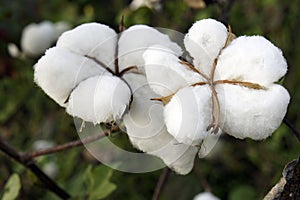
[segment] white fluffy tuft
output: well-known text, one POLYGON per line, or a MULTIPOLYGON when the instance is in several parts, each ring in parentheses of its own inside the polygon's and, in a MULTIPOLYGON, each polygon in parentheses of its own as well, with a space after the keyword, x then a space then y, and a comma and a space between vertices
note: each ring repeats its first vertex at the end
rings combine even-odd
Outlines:
POLYGON ((226 27, 222 23, 217 21, 213 19, 203 19, 193 24, 193 25, 189 30, 184 39, 184 43, 187 50, 193 58, 193 62, 196 68, 197 68, 201 71, 207 75, 209 75, 212 66, 215 58, 217 57, 220 51, 224 47, 227 37, 228 33, 226 27))
POLYGON ((131 94, 130 90, 126 84, 122 80, 117 77, 106 75, 102 75, 89 78, 81 82, 74 90, 71 94, 70 98, 69 103, 66 110, 71 115, 96 124, 103 122, 109 122, 115 120, 120 119, 124 113, 129 103, 131 94))
POLYGON ((211 193, 209 192, 202 192, 204 193, 200 193, 195 196, 193 200, 220 200, 220 199, 211 193))
POLYGON ((121 34, 118 45, 119 46, 118 53, 119 59, 118 57, 119 63, 120 71, 128 67, 133 66, 137 66, 139 67, 144 66, 143 54, 147 48, 153 45, 159 45, 164 46, 170 49, 177 55, 181 55, 181 49, 176 43, 172 42, 168 36, 151 27, 144 25, 134 25, 129 28, 123 32, 121 34))
POLYGON ((93 61, 78 55, 71 52, 66 49, 58 47, 54 47, 48 50, 47 50, 45 55, 39 60, 35 66, 34 80, 45 92, 48 95, 57 102, 60 106, 66 106, 66 102, 71 92, 77 84, 78 84, 83 80, 92 76, 99 75, 107 72, 101 67, 93 61))
POLYGON ((87 55, 95 58, 111 68, 114 71, 114 58, 116 46, 117 39, 117 35, 114 30, 105 25, 97 23, 87 23, 79 26, 69 31, 63 33, 59 38, 57 42, 57 46, 66 48, 75 53, 83 56, 87 55))
POLYGON ((184 65, 179 63, 180 60, 174 54, 171 50, 165 47, 156 45, 148 48, 143 55, 145 62, 145 70, 149 84, 153 91, 162 96, 166 96, 176 92, 180 89, 191 84, 196 83, 202 81, 202 77, 197 74, 189 69, 184 65))
POLYGON ((146 79, 144 75, 138 74, 125 74, 124 78, 130 85, 133 91, 133 100, 129 112, 124 117, 124 122, 129 137, 133 145, 137 148, 147 153, 161 158, 165 164, 180 174, 186 174, 190 172, 193 167, 193 163, 197 149, 184 144, 179 144, 166 130, 163 118, 163 107, 159 102, 150 100, 152 98, 156 96, 146 83, 146 79))
POLYGON ((216 69, 216 75, 215 80, 223 79, 224 80, 235 80, 251 82, 260 84, 264 86, 268 86, 282 77, 286 73, 287 69, 287 64, 284 58, 280 49, 275 46, 268 40, 261 36, 243 36, 236 39, 226 48, 222 52, 218 60, 218 63, 216 69))
POLYGON ((221 96, 220 102, 221 110, 221 123, 223 131, 237 138, 243 139, 244 138, 250 138, 256 140, 264 139, 270 136, 280 125, 286 113, 290 97, 286 89, 279 85, 274 84, 266 90, 258 90, 227 84, 217 86, 218 95, 221 96))
POLYGON ((22 33, 21 42, 21 46, 22 50, 26 55, 35 57, 40 55, 44 53, 47 48, 49 48, 56 39, 55 36, 55 28, 52 22, 46 21, 44 21, 39 24, 37 24, 33 23, 28 25, 23 29, 22 33))
POLYGON ((212 121, 212 113, 211 96, 211 92, 208 86, 197 86, 195 87, 186 87, 180 90, 174 95, 169 103, 165 107, 164 113, 165 121, 168 131, 178 142, 183 143, 189 145, 199 145, 203 139, 208 135, 207 128, 212 121))

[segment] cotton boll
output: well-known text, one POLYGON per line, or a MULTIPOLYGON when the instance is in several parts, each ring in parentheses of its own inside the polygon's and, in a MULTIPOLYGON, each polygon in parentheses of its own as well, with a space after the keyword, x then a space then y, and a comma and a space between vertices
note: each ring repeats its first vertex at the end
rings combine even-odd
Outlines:
POLYGON ((170 49, 177 55, 181 55, 181 49, 176 43, 172 42, 168 36, 162 33, 151 27, 144 25, 136 25, 130 27, 121 34, 118 45, 119 46, 118 53, 118 59, 119 63, 120 71, 128 67, 133 66, 139 66, 139 67, 144 65, 143 54, 147 48, 153 45, 159 45, 164 46, 170 49))
POLYGON ((202 192, 204 193, 200 193, 195 196, 193 200, 220 200, 220 199, 211 193, 209 192, 202 192))
POLYGON ((39 24, 30 24, 25 27, 22 32, 21 42, 21 46, 22 50, 26 55, 35 57, 40 55, 44 53, 46 49, 50 48, 55 39, 55 29, 53 23, 52 23, 48 21, 45 21, 39 24))
POLYGON ((96 58, 99 61, 110 67, 113 71, 115 66, 113 66, 115 58, 114 58, 116 46, 117 39, 117 35, 114 30, 105 25, 97 23, 86 23, 88 24, 83 24, 69 31, 63 33, 57 42, 57 46, 66 48, 74 52, 83 56, 86 55, 96 58))
POLYGON ((202 140, 206 137, 207 133, 207 128, 212 122, 212 117, 211 92, 209 86, 197 86, 195 87, 186 87, 180 90, 174 95, 169 103, 165 107, 164 113, 165 121, 168 131, 178 142, 186 144, 195 146, 200 144, 202 140))
POLYGON ((109 122, 121 118, 127 107, 129 103, 131 94, 130 90, 125 82, 124 82, 119 78, 114 76, 106 75, 101 75, 99 76, 91 77, 81 82, 73 91, 70 96, 69 104, 66 109, 69 114, 75 117, 79 117, 85 121, 92 122, 96 124, 103 122, 109 122))
POLYGON ((207 75, 209 75, 215 58, 217 57, 220 51, 224 46, 227 39, 228 33, 226 27, 221 23, 213 19, 202 19, 204 20, 197 21, 189 30, 184 39, 184 43, 187 50, 194 59, 193 63, 194 63, 195 67, 207 75))
POLYGON ((45 92, 61 106, 66 106, 66 102, 71 92, 75 86, 85 79, 98 74, 108 73, 103 68, 93 61, 89 59, 82 57, 70 52, 66 49, 58 47, 54 47, 48 50, 47 50, 45 55, 39 60, 35 66, 34 80, 45 92))
POLYGON ((244 138, 251 138, 257 140, 265 139, 273 133, 280 125, 286 113, 288 104, 290 99, 288 92, 281 85, 274 84, 265 90, 257 90, 229 84, 217 85, 217 91, 219 96, 225 96, 221 101, 220 99, 221 113, 221 124, 223 124, 222 130, 227 133, 237 138, 243 139, 244 138))
POLYGON ((280 49, 275 46, 269 41, 263 37, 259 36, 243 36, 236 39, 226 48, 222 52, 218 60, 218 63, 216 69, 216 75, 215 80, 221 79, 226 80, 235 80, 251 82, 267 86, 278 80, 286 73, 287 69, 287 64, 284 58, 280 49))
POLYGON ((148 48, 143 55, 145 62, 145 70, 150 87, 158 94, 162 96, 167 96, 178 91, 179 89, 184 87, 198 82, 203 81, 202 77, 198 74, 193 71, 186 66, 180 63, 180 61, 174 54, 171 50, 165 47, 156 45, 148 48))

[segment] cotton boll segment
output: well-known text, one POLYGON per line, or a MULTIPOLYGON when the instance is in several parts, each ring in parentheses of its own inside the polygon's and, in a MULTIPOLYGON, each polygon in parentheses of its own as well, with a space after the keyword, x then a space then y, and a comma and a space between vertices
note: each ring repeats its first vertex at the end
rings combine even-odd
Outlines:
POLYGON ((117 39, 117 35, 114 30, 105 25, 97 23, 86 23, 88 24, 83 24, 69 31, 63 33, 59 38, 57 42, 57 46, 66 48, 74 52, 83 56, 87 55, 94 58, 108 66, 113 70, 115 70, 113 66, 115 58, 114 58, 117 39))
POLYGON ((128 67, 133 66, 144 66, 143 54, 147 48, 153 45, 159 45, 164 46, 172 50, 176 56, 181 54, 181 49, 176 43, 172 42, 168 36, 162 33, 151 27, 144 25, 136 25, 130 27, 121 34, 118 45, 119 46, 118 53, 119 57, 118 59, 119 63, 120 71, 128 67))
POLYGON ((141 74, 129 74, 124 74, 124 79, 128 82, 132 89, 133 93, 133 100, 131 104, 129 112, 124 117, 124 123, 130 140, 134 146, 140 150, 152 155, 156 156, 162 159, 165 164, 180 174, 187 174, 193 167, 194 159, 198 149, 183 144, 179 144, 166 130, 163 118, 163 105, 159 102, 150 100, 151 98, 156 97, 155 93, 150 88, 147 84, 145 76, 141 74))
POLYGON ((171 50, 162 46, 156 45, 148 48, 143 55, 145 62, 145 70, 149 84, 153 91, 162 96, 167 96, 178 91, 179 89, 184 87, 198 82, 203 81, 201 76, 191 70, 186 66, 180 63, 180 61, 174 54, 171 50))
POLYGON ((257 90, 229 84, 217 85, 218 95, 222 95, 225 97, 220 101, 220 105, 223 109, 221 111, 221 124, 223 125, 222 130, 227 133, 237 138, 243 139, 244 138, 250 138, 256 140, 264 139, 270 136, 280 125, 286 113, 290 97, 286 89, 279 85, 274 84, 265 90, 257 90))
POLYGON ((70 96, 69 104, 66 109, 69 114, 75 117, 79 117, 85 121, 92 122, 96 124, 103 122, 109 122, 121 118, 127 107, 129 103, 131 94, 130 90, 126 84, 122 80, 117 77, 108 75, 102 75, 98 76, 92 77, 81 82, 73 91, 70 96))
POLYGON ((211 92, 209 86, 198 86, 194 87, 186 87, 180 90, 174 95, 169 103, 165 107, 164 113, 165 121, 168 131, 178 142, 194 146, 199 145, 208 133, 207 128, 212 122, 212 117, 211 92))
POLYGON ((251 82, 263 85, 264 86, 268 86, 274 82, 279 80, 283 76, 284 76, 287 70, 287 64, 284 58, 280 49, 275 46, 269 41, 263 37, 259 36, 243 36, 236 39, 226 48, 222 52, 218 60, 218 63, 216 69, 216 75, 215 80, 234 80, 251 82))
POLYGON ((209 192, 202 192, 204 193, 200 193, 195 196, 193 200, 220 200, 220 199, 211 193, 209 192))
POLYGON ((217 57, 220 51, 224 46, 227 39, 228 33, 226 27, 221 23, 213 19, 204 19, 194 23, 192 27, 189 30, 184 39, 184 43, 187 50, 194 59, 193 63, 194 63, 195 67, 207 75, 209 75, 215 58, 217 57))
POLYGON ((50 47, 55 40, 55 29, 53 23, 52 23, 48 21, 45 21, 39 24, 30 24, 25 27, 22 32, 21 42, 21 46, 22 50, 26 55, 35 57, 40 55, 44 53, 46 49, 50 47))
POLYGON ((66 102, 71 92, 78 83, 85 79, 98 74, 108 73, 103 68, 93 61, 89 59, 77 55, 71 52, 66 49, 58 47, 54 47, 48 50, 47 50, 45 55, 38 61, 34 68, 35 69, 34 78, 35 81, 45 92, 48 95, 53 99, 60 105, 64 107, 66 106, 66 102))

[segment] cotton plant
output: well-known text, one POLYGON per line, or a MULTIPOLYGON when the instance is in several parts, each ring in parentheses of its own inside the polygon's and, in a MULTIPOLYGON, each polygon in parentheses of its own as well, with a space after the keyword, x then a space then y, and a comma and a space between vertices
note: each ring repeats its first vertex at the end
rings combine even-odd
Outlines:
POLYGON ((66 22, 62 21, 54 23, 49 21, 43 21, 39 23, 33 23, 29 24, 23 29, 20 43, 21 49, 20 51, 16 44, 12 43, 8 44, 8 51, 12 57, 25 57, 23 56, 36 57, 42 55, 45 51, 47 49, 53 45, 61 34, 66 31, 70 29, 70 25, 66 22))
POLYGON ((179 144, 167 130, 163 118, 163 105, 159 102, 150 99, 158 96, 150 88, 145 77, 143 54, 148 47, 155 45, 161 45, 180 55, 181 51, 180 47, 166 36, 155 29, 144 25, 135 25, 118 34, 112 29, 105 25, 97 23, 86 23, 64 33, 58 39, 55 47, 48 49, 43 57, 34 65, 34 80, 56 103, 65 108, 67 113, 84 121, 91 122, 95 124, 117 122, 124 126, 132 144, 137 148, 149 154, 157 156, 163 160, 165 164, 181 174, 186 174, 192 169, 195 156, 198 148, 183 144, 179 144))
MULTIPOLYGON (((195 23, 189 30, 184 39, 184 45, 191 58, 190 62, 180 59, 171 49, 158 45, 152 46, 143 54, 147 79, 152 89, 161 98, 153 98, 164 103, 164 120, 168 131, 179 143, 199 147, 208 141, 207 148, 212 148, 216 141, 218 136, 223 132, 240 139, 249 138, 260 140, 267 138, 279 127, 286 113, 290 97, 286 89, 276 82, 287 73, 287 63, 280 50, 264 37, 260 36, 243 36, 237 37, 220 22, 213 19, 203 19, 195 23)), ((201 147, 200 157, 203 153, 201 147)))

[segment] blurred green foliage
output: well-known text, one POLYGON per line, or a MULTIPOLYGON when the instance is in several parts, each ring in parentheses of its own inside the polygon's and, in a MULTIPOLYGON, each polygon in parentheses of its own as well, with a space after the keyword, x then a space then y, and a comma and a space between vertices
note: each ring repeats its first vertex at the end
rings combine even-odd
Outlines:
MULTIPOLYGON (((9 56, 7 50, 7 45, 10 41, 19 45, 23 27, 29 23, 45 20, 57 21, 64 20, 75 26, 84 22, 97 21, 108 25, 117 29, 120 23, 121 17, 125 15, 125 27, 140 23, 172 29, 185 33, 195 20, 210 17, 218 19, 222 17, 225 7, 212 4, 201 10, 193 10, 186 5, 183 0, 162 0, 162 11, 156 11, 145 7, 134 11, 128 8, 130 1, 116 0, 107 1, 98 0, 28 0, 12 1, 0 0, 0 135, 17 149, 21 151, 31 151, 36 140, 47 140, 60 144, 78 138, 71 118, 33 83, 33 66, 37 59, 14 59, 9 56)), ((180 176, 172 173, 166 185, 162 195, 162 199, 192 199, 195 195, 204 190, 200 182, 203 177, 207 180, 215 194, 223 199, 236 200, 245 195, 250 199, 261 199, 280 178, 282 169, 286 163, 300 155, 299 144, 288 128, 282 125, 270 138, 260 142, 249 140, 240 140, 224 135, 212 155, 204 159, 196 160, 195 169, 200 170, 202 177, 194 171, 186 176, 180 176)), ((289 71, 285 79, 284 84, 288 89, 292 98, 287 116, 296 127, 300 127, 300 119, 298 114, 300 110, 300 65, 300 36, 300 0, 289 1, 271 0, 257 0, 251 1, 241 0, 236 2, 229 13, 227 22, 232 26, 233 32, 237 35, 263 35, 283 50, 289 65, 289 71)), ((132 174, 114 171, 96 162, 82 146, 74 149, 37 159, 38 164, 42 168, 52 161, 57 165, 58 171, 54 178, 63 188, 79 198, 107 197, 105 199, 151 199, 160 171, 142 174, 132 174), (107 193, 98 193, 101 189, 107 193)), ((59 199, 43 187, 32 174, 15 162, 0 154, 0 188, 3 188, 10 176, 14 173, 18 173, 21 178, 22 187, 19 195, 19 199, 59 199)), ((121 143, 128 144, 126 137, 121 137, 121 143)), ((5 190, 0 190, 2 196, 5 190)))

